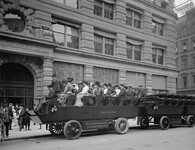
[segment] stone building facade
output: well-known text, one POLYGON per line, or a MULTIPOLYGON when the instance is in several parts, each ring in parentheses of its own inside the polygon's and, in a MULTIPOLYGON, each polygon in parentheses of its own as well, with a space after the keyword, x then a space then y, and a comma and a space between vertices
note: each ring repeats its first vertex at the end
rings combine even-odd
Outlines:
POLYGON ((194 19, 195 12, 195 8, 193 8, 184 16, 178 19, 177 22, 177 31, 178 35, 177 42, 177 65, 179 69, 180 73, 179 71, 177 82, 177 93, 187 95, 195 95, 195 17, 194 19))
POLYGON ((143 84, 145 88, 150 87, 157 89, 166 90, 170 93, 176 93, 176 81, 177 73, 175 60, 176 56, 175 52, 176 46, 176 15, 173 11, 173 6, 174 0, 101 0, 10 0, 0 0, 0 97, 1 101, 7 99, 11 102, 15 103, 21 102, 30 107, 36 102, 35 98, 39 96, 44 96, 48 94, 47 86, 51 83, 53 73, 56 73, 59 79, 63 80, 70 76, 74 78, 74 82, 78 82, 82 79, 90 81, 100 81, 101 84, 107 82, 114 84, 122 83, 136 87, 140 84, 143 84))

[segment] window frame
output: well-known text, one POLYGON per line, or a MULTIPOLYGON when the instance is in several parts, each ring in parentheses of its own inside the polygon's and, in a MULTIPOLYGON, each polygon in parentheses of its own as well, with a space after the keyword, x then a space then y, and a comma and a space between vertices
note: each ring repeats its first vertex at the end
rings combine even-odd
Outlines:
POLYGON ((160 65, 164 65, 165 63, 165 49, 164 48, 156 47, 154 46, 152 49, 152 63, 160 65), (159 56, 162 56, 162 63, 160 63, 159 56), (162 55, 159 54, 161 50, 162 54, 162 55), (156 54, 153 53, 154 51, 155 53, 156 54), (155 63, 154 61, 155 59, 155 63))
POLYGON ((114 20, 114 12, 115 14, 114 9, 115 4, 111 4, 104 1, 102 1, 94 0, 93 9, 94 12, 93 13, 94 15, 99 16, 100 16, 107 19, 114 20), (95 7, 97 7, 101 8, 101 15, 97 15, 95 12, 95 7), (112 16, 111 18, 107 17, 105 17, 105 13, 106 15, 105 11, 107 10, 111 12, 112 12, 112 16), (112 7, 112 11, 110 9, 106 9, 106 5, 111 5, 112 7), (95 2, 101 3, 101 6, 98 4, 95 2))
MULTIPOLYGON (((64 2, 61 3, 54 0, 50 0, 53 2, 60 4, 62 4, 69 7, 77 9, 80 9, 80 0, 76 0, 77 6, 78 7, 72 7, 71 5, 67 5, 67 1, 69 0, 62 0, 64 2)), ((73 0, 70 0, 71 1, 73 0)))
POLYGON ((131 8, 127 8, 126 11, 127 12, 126 15, 126 25, 131 26, 136 28, 141 29, 142 25, 142 13, 131 8), (135 14, 139 15, 140 19, 141 20, 137 20, 135 16, 135 14), (136 21, 139 22, 139 27, 136 27, 135 23, 136 21), (132 19, 131 20, 131 24, 132 25, 128 24, 128 18, 132 19), (128 15, 128 11, 131 11, 132 15, 133 16, 128 15))
POLYGON ((188 83, 187 79, 188 81, 187 75, 183 75, 182 78, 182 86, 183 88, 187 88, 188 87, 188 83), (185 80, 184 81, 184 79, 185 79, 185 80))
POLYGON ((102 38, 102 52, 99 54, 106 54, 104 55, 114 56, 115 54, 115 39, 113 38, 104 36, 97 33, 94 33, 94 49, 95 53, 99 53, 100 52, 96 51, 95 47, 96 39, 95 41, 95 36, 98 36, 102 38), (113 40, 113 52, 112 50, 113 55, 107 54, 106 53, 106 39, 110 39, 113 40))
POLYGON ((80 29, 78 25, 75 25, 71 23, 60 21, 53 21, 52 26, 53 42, 54 42, 58 44, 61 46, 68 48, 79 49, 80 49, 80 39, 81 41, 80 34, 80 29), (78 39, 78 44, 77 42, 78 47, 77 48, 73 47, 69 47, 68 44, 68 40, 67 42, 68 37, 71 37, 69 36, 77 37, 78 39), (64 44, 62 45, 60 45, 60 43, 54 41, 55 39, 55 35, 54 35, 55 33, 63 35, 64 40, 64 44), (63 32, 54 31, 53 29, 53 25, 56 24, 63 26, 64 30, 63 32), (67 27, 70 27, 72 30, 72 28, 76 30, 77 30, 78 34, 78 36, 76 36, 72 34, 73 35, 68 34, 67 29, 67 27))
POLYGON ((164 36, 165 27, 164 26, 166 25, 164 23, 161 23, 153 19, 152 19, 152 32, 153 34, 160 35, 160 36, 164 36), (160 26, 162 26, 161 30, 160 30, 160 26), (160 32, 160 31, 162 31, 160 32), (154 25, 155 24, 155 25, 154 25))
POLYGON ((142 52, 143 46, 141 45, 136 45, 131 43, 127 41, 126 44, 126 49, 127 59, 135 60, 138 61, 142 61, 142 52), (140 57, 139 55, 140 59, 136 59, 135 56, 136 58, 136 53, 134 52, 138 51, 134 48, 137 46, 140 46, 140 57), (129 47, 128 49, 128 45, 131 45, 132 49, 131 49, 132 52, 131 53, 132 58, 131 59, 128 55, 128 50, 130 50, 129 47))

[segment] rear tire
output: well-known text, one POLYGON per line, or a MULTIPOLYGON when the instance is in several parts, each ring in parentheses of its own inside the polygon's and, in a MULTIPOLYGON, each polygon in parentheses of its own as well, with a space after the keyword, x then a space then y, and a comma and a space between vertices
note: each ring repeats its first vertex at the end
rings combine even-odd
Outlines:
POLYGON ((188 127, 193 127, 194 125, 194 116, 193 115, 189 115, 188 117, 187 115, 186 123, 188 127))
POLYGON ((125 118, 118 118, 115 122, 114 126, 116 133, 120 134, 124 134, 127 133, 127 132, 129 128, 128 120, 125 118))
POLYGON ((160 125, 161 129, 166 130, 168 129, 170 125, 170 121, 168 117, 166 116, 162 116, 160 119, 160 125))
POLYGON ((140 125, 142 129, 144 129, 148 128, 149 124, 149 120, 148 117, 141 117, 140 121, 140 125))

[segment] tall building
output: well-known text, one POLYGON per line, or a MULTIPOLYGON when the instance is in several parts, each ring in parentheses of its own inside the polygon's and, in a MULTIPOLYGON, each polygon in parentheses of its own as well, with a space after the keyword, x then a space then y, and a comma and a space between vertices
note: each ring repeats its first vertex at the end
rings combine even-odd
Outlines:
POLYGON ((195 8, 192 9, 186 13, 186 15, 178 19, 177 24, 177 34, 178 32, 177 39, 177 65, 179 69, 180 72, 179 73, 177 81, 177 93, 187 95, 195 95, 195 17, 194 19, 195 12, 195 8))
POLYGON ((90 81, 100 81, 101 84, 107 82, 114 84, 122 83, 136 87, 140 84, 143 84, 145 88, 150 87, 157 89, 166 90, 170 93, 176 93, 176 82, 177 72, 175 60, 176 54, 176 15, 173 10, 174 8, 174 0, 76 0, 0 0, 0 97, 1 101, 6 99, 10 102, 17 103, 23 103, 27 106, 32 108, 33 104, 38 102, 34 99, 38 96, 44 96, 48 94, 47 86, 51 83, 53 73, 56 73, 59 79, 63 80, 71 76, 76 83, 83 79, 90 81))

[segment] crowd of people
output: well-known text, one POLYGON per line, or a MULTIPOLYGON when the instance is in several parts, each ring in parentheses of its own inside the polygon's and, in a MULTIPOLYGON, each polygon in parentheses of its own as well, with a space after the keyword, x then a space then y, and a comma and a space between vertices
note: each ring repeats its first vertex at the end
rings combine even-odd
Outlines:
POLYGON ((1 104, 0 111, 0 129, 2 138, 8 137, 9 135, 9 130, 12 130, 13 125, 14 126, 19 126, 19 131, 23 130, 21 129, 30 130, 30 117, 27 112, 28 112, 28 108, 27 107, 23 107, 23 105, 19 105, 17 104, 13 105, 12 103, 7 104, 9 103, 6 101, 5 101, 1 104))
POLYGON ((57 100, 60 102, 64 105, 66 105, 66 101, 67 97, 71 95, 75 95, 76 96, 76 100, 75 101, 74 106, 82 107, 83 105, 82 98, 85 96, 94 96, 94 97, 98 96, 109 97, 113 97, 117 99, 119 99, 126 96, 131 97, 142 97, 146 95, 148 91, 144 89, 142 84, 141 83, 137 89, 136 89, 131 86, 127 86, 123 84, 115 85, 114 86, 110 83, 105 83, 101 85, 99 81, 94 82, 90 82, 83 80, 78 83, 79 84, 73 83, 73 78, 69 77, 65 80, 61 81, 57 79, 56 74, 52 75, 52 80, 51 85, 48 86, 49 92, 48 96, 44 98, 46 99, 44 100, 57 100))

